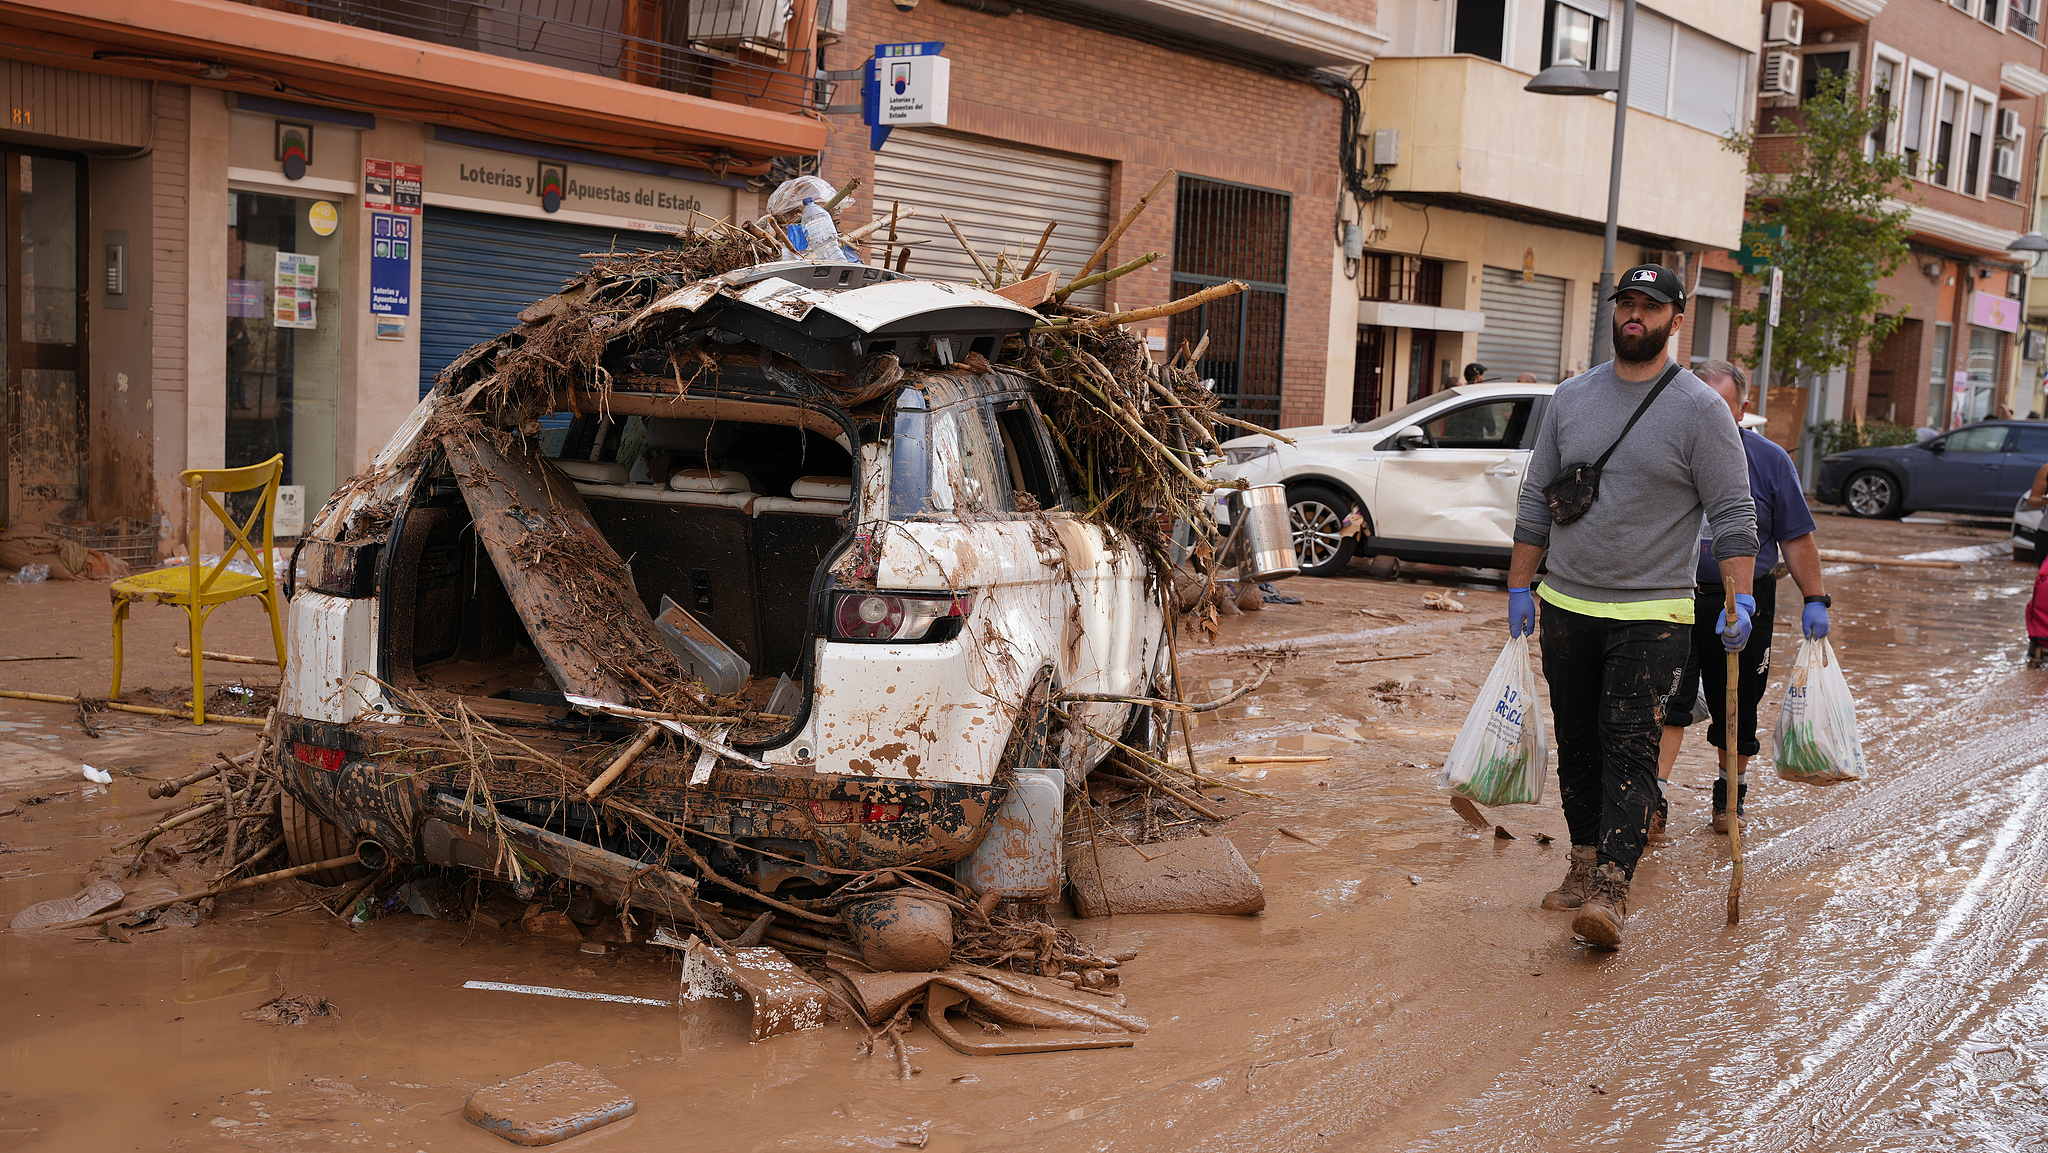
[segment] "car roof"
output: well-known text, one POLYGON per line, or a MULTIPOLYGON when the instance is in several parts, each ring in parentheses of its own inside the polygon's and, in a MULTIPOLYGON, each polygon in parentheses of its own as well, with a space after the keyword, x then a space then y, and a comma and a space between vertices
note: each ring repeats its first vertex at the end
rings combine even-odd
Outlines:
POLYGON ((1480 396, 1497 392, 1520 392, 1533 395, 1550 395, 1559 387, 1554 383, 1549 384, 1530 382, 1489 382, 1456 385, 1444 392, 1465 396, 1480 396))

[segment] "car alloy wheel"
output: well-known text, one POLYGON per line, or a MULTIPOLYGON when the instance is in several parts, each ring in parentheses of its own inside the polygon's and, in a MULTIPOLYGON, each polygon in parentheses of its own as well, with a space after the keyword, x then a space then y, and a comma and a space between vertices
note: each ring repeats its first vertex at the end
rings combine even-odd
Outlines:
POLYGON ((1896 485, 1890 477, 1878 472, 1863 472, 1850 480, 1846 493, 1846 502, 1850 510, 1859 517, 1880 518, 1891 514, 1897 499, 1896 485))
POLYGON ((1291 501, 1289 508, 1290 525, 1298 564, 1302 570, 1326 568, 1337 561, 1348 541, 1342 532, 1343 514, 1313 496, 1291 501))

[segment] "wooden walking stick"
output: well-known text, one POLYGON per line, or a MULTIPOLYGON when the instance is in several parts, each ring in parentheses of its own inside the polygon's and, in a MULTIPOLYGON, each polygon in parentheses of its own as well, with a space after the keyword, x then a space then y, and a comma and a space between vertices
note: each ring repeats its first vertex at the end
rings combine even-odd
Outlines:
MULTIPOLYGON (((1724 737, 1723 770, 1729 817, 1729 839, 1732 857, 1732 866, 1725 921, 1730 926, 1739 924, 1743 866, 1737 745, 1738 676, 1740 651, 1730 650, 1727 654, 1727 678, 1723 732, 1724 737)), ((1726 619, 1730 632, 1736 627, 1737 613, 1735 595, 1731 590, 1726 605, 1726 619)))

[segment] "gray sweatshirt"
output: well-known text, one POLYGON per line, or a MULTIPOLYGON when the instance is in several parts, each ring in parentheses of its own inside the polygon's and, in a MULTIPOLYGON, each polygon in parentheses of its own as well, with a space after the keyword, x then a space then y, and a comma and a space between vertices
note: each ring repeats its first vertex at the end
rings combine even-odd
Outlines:
POLYGON ((1746 455, 1724 400, 1688 370, 1682 369, 1623 440, 1604 469, 1598 498, 1583 517, 1568 525, 1554 525, 1542 490, 1569 464, 1596 462, 1614 441, 1657 378, 1635 384, 1616 377, 1610 361, 1561 383, 1543 415, 1520 495, 1515 542, 1548 548, 1546 583, 1559 592, 1586 600, 1610 603, 1693 597, 1703 511, 1717 560, 1756 555, 1758 543, 1746 455))

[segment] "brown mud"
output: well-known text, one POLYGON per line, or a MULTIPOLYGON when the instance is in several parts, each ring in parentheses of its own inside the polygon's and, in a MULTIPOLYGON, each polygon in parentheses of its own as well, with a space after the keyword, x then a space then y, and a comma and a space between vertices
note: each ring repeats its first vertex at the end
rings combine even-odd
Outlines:
MULTIPOLYGON (((1224 619, 1216 644, 1183 647, 1184 673, 1200 698, 1224 695, 1258 649, 1298 648, 1265 685, 1193 730, 1204 771, 1259 796, 1208 788, 1235 817, 1219 827, 1261 876, 1268 905, 1258 917, 1125 916, 1065 923, 1096 952, 1139 951, 1119 969, 1128 1010, 1151 1027, 1131 1048, 990 1058, 956 1054, 919 1024, 907 1037, 909 1080, 846 1021, 749 1045, 746 1008, 718 1001, 649 1005, 464 988, 479 980, 675 1002, 681 962, 670 949, 589 943, 398 913, 354 926, 316 910, 257 920, 306 899, 296 881, 222 897, 211 921, 111 940, 92 930, 0 935, 0 1149, 507 1149, 461 1119, 469 1092, 565 1060, 593 1069, 635 1098, 639 1112, 562 1148, 1129 1150, 1700 1148, 1791 1149, 2019 1148, 2048 1136, 2037 1047, 2048 1048, 2048 990, 2037 944, 2048 937, 2048 675, 2022 671, 2021 610, 2032 581, 1989 524, 1873 523, 1822 517, 1821 544, 1892 556, 1982 546, 1960 571, 1836 567, 1835 641, 1860 702, 1871 778, 1825 790, 1784 784, 1753 764, 1743 924, 1722 925, 1728 843, 1705 827, 1713 764, 1695 727, 1677 770, 1671 832, 1645 855, 1621 952, 1591 953, 1535 901, 1564 868, 1566 844, 1553 778, 1541 805, 1485 811, 1518 838, 1505 841, 1456 817, 1434 774, 1505 635, 1502 586, 1486 574, 1425 569, 1393 584, 1351 574, 1278 586, 1306 602, 1224 619), (244 1018, 281 994, 329 1000, 336 1013, 287 1024, 244 1018), (1228 755, 1327 755, 1328 761, 1231 766, 1228 755), (1433 612, 1421 600, 1442 588, 1470 611, 1433 612)), ((176 802, 148 800, 147 785, 250 743, 248 731, 205 736, 124 718, 93 742, 62 706, 0 701, 0 751, 37 755, 0 793, 1 921, 32 902, 73 893, 93 860, 176 802), (116 771, 108 791, 94 794, 76 774, 79 759, 116 771)), ((0 635, 0 655, 52 649, 103 658, 106 605, 0 585, 10 611, 36 604, 75 627, 15 624, 0 635)), ((0 678, 13 687, 89 692, 96 668, 0 678)), ((1796 599, 1782 595, 1774 665, 1788 667, 1797 642, 1796 599)), ((142 673, 131 628, 131 682, 173 688, 184 682, 175 657, 142 673)))

